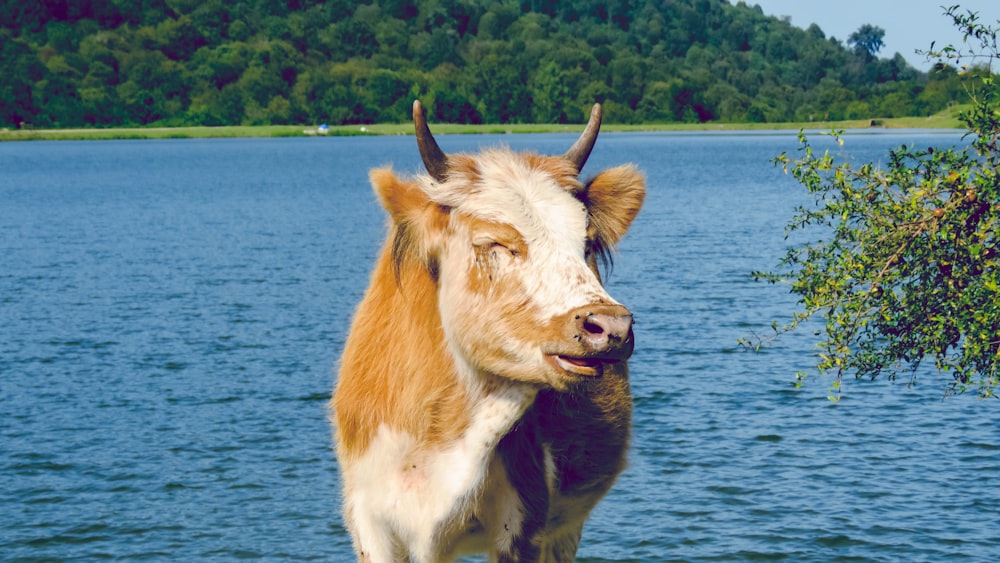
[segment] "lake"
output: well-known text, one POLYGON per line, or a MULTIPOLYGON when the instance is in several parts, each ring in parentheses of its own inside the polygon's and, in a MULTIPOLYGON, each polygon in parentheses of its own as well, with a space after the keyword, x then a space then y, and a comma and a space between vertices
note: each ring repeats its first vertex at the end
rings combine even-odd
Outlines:
MULTIPOLYGON (((0 559, 270 559, 344 561, 354 557, 339 515, 339 482, 325 409, 346 329, 385 231, 385 216, 367 184, 368 169, 386 164, 408 173, 421 166, 413 137, 0 143, 0 559)), ((813 376, 796 390, 793 375, 814 365, 813 336, 807 332, 787 336, 758 354, 740 351, 736 340, 789 318, 796 301, 785 288, 752 282, 751 270, 773 268, 785 251, 784 225, 805 197, 799 186, 768 161, 798 146, 795 132, 602 134, 583 175, 631 160, 649 177, 646 205, 620 249, 609 284, 611 294, 635 311, 637 345, 631 368, 636 407, 629 467, 587 523, 579 561, 693 561, 794 560, 811 561, 992 560, 999 556, 1000 435, 995 401, 943 396, 948 381, 930 374, 909 387, 906 381, 847 381, 840 403, 828 401, 830 379, 813 376)), ((889 146, 950 146, 960 142, 959 132, 881 131, 848 134, 843 147, 813 135, 814 145, 868 160, 884 159, 889 146)), ((561 154, 575 135, 441 136, 444 151, 473 151, 495 143, 561 154)))

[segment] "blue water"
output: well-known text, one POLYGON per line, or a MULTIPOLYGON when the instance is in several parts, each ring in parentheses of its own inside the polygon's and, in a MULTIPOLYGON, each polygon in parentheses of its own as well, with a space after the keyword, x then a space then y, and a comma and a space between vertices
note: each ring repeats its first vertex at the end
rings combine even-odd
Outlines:
MULTIPOLYGON (((0 143, 0 559, 284 559, 351 560, 350 542, 339 517, 339 483, 325 410, 345 332, 384 232, 384 217, 367 184, 368 168, 389 164, 407 173, 420 165, 412 137, 359 138, 0 143)), ((784 224, 805 196, 768 159, 797 147, 795 134, 603 134, 584 174, 630 160, 645 170, 650 186, 646 206, 623 244, 609 283, 613 295, 636 312, 637 349, 632 364, 636 412, 630 466, 587 524, 579 556, 580 561, 901 560, 992 560, 999 556, 1000 431, 995 423, 996 403, 968 397, 942 399, 947 381, 928 374, 916 384, 849 381, 838 404, 828 401, 830 380, 817 377, 794 389, 794 373, 813 365, 813 340, 808 332, 780 340, 760 354, 739 351, 736 340, 788 317, 795 303, 783 287, 753 283, 748 273, 774 266, 785 249, 784 224)), ((905 131, 849 136, 843 149, 816 138, 816 144, 871 160, 900 144, 947 146, 959 142, 958 134, 905 131)), ((573 141, 572 135, 441 137, 446 152, 498 143, 559 153, 573 141)))

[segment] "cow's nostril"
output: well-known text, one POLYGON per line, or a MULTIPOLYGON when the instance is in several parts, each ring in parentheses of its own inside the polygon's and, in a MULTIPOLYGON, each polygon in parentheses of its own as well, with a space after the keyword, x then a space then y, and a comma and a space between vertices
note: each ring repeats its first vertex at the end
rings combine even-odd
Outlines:
POLYGON ((594 320, 596 317, 592 314, 587 316, 582 325, 583 330, 592 335, 600 335, 605 332, 605 328, 600 324, 594 320))

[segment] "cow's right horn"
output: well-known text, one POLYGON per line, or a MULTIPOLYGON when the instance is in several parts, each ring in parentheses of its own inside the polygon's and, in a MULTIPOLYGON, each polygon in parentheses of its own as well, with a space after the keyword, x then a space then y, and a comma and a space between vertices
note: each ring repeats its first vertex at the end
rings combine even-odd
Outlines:
POLYGON ((602 118, 602 112, 600 103, 595 103, 592 108, 588 124, 580 137, 572 147, 565 153, 564 157, 575 165, 578 172, 582 169, 588 158, 594 146, 600 129, 602 118))
POLYGON ((422 104, 419 100, 414 100, 412 112, 418 148, 427 171, 437 182, 444 182, 447 176, 447 155, 442 151, 429 130, 422 104))

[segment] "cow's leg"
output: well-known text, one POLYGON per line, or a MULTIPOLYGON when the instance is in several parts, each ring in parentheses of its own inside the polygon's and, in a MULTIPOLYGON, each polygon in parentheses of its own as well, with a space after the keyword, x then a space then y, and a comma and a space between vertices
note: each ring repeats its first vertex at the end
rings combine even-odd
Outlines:
POLYGON ((548 514, 550 493, 547 481, 546 452, 540 441, 534 409, 529 409, 520 421, 498 444, 498 461, 491 470, 503 475, 503 486, 495 501, 496 510, 492 524, 495 552, 494 560, 501 562, 533 562, 539 559, 540 536, 543 532, 548 514))
MULTIPOLYGON (((533 563, 539 560, 540 554, 537 539, 534 535, 526 533, 524 529, 515 528, 513 524, 505 524, 503 529, 496 534, 495 549, 491 554, 490 561, 496 563, 533 563)), ((518 502, 510 505, 512 509, 507 512, 519 511, 522 504, 518 502)), ((516 518, 520 520, 520 515, 516 518)))
POLYGON ((582 523, 574 529, 566 531, 549 539, 542 548, 539 560, 540 563, 565 563, 574 561, 576 553, 582 533, 582 523))
POLYGON ((388 527, 376 521, 369 512, 353 503, 349 495, 345 494, 344 511, 345 522, 351 534, 354 549, 359 563, 392 563, 408 561, 408 557, 400 550, 397 542, 388 527))

